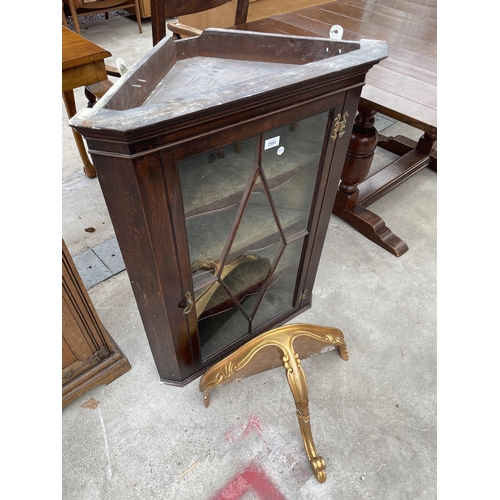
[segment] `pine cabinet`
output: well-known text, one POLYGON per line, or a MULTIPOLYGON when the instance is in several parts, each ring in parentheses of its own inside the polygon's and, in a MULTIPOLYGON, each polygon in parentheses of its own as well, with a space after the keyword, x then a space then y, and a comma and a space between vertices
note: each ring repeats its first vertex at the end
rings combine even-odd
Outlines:
POLYGON ((328 39, 273 35, 229 30, 206 29, 200 37, 176 41, 166 38, 128 72, 92 109, 83 110, 69 122, 87 141, 116 234, 161 381, 182 386, 197 377, 216 362, 259 334, 285 323, 311 306, 315 278, 353 123, 367 70, 387 55, 385 43, 377 41, 341 42, 328 39))
POLYGON ((105 329, 93 305, 80 277, 63 239, 62 246, 62 402, 63 408, 75 399, 97 385, 108 384, 131 369, 130 363, 105 329))

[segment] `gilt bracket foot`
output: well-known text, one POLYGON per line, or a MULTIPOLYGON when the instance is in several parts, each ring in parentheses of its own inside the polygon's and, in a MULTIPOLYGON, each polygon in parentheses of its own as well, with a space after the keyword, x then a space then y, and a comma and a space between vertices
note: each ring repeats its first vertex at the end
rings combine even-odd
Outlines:
POLYGON ((251 340, 207 370, 200 381, 200 390, 204 395, 204 403, 207 408, 210 403, 210 391, 221 385, 252 374, 258 373, 276 366, 271 356, 267 362, 264 351, 278 352, 281 363, 285 370, 288 383, 294 399, 298 421, 302 437, 311 468, 318 481, 322 482, 326 481, 325 462, 322 457, 317 454, 311 429, 307 381, 300 362, 299 356, 294 347, 294 341, 299 340, 304 346, 308 341, 318 344, 328 344, 336 347, 341 358, 347 361, 349 356, 343 334, 339 329, 305 324, 290 324, 269 331, 251 340), (258 360, 256 370, 251 369, 252 361, 258 360))

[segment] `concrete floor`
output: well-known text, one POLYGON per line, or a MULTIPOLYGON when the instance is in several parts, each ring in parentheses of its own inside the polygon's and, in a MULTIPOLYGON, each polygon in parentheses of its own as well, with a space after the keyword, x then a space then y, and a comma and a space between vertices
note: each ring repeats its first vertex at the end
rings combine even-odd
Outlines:
MULTIPOLYGON (((411 250, 398 259, 371 242, 332 215, 313 295, 313 307, 294 321, 339 327, 344 333, 351 359, 346 363, 333 351, 302 361, 308 379, 312 429, 317 449, 326 462, 327 482, 321 485, 312 475, 301 439, 292 397, 281 367, 214 390, 210 407, 205 409, 197 380, 182 389, 160 384, 126 271, 121 271, 89 288, 89 294, 103 323, 131 363, 132 370, 108 385, 94 388, 62 411, 62 488, 64 500, 164 500, 261 499, 316 500, 336 498, 346 500, 366 498, 393 500, 436 498, 436 216, 437 176, 426 169, 370 207, 406 242, 411 250), (92 398, 99 402, 94 409, 83 406, 92 398)), ((114 238, 114 232, 97 180, 86 178, 62 107, 62 235, 75 260, 82 253, 114 238), (87 227, 96 227, 95 233, 84 232, 87 227)), ((123 57, 129 67, 152 47, 150 21, 143 20, 144 34, 139 34, 134 18, 119 17, 82 24, 82 35, 110 51, 114 58, 123 57)), ((417 139, 421 133, 402 124, 383 120, 378 123, 387 136, 402 133, 417 139)), ((391 155, 377 150, 376 164, 388 163, 391 155)), ((76 94, 78 110, 87 105, 81 88, 76 94)))

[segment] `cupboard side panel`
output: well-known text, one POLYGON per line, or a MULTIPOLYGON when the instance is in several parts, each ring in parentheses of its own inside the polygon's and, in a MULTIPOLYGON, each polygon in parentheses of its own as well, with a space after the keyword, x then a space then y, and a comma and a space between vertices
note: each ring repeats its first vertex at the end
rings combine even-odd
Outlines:
POLYGON ((185 306, 185 291, 192 289, 183 285, 179 268, 180 262, 186 254, 185 247, 178 245, 179 231, 175 231, 174 221, 179 214, 173 213, 170 193, 180 191, 176 179, 170 172, 166 172, 159 155, 151 155, 136 161, 135 169, 138 186, 157 273, 161 296, 163 300, 171 334, 172 346, 176 356, 180 372, 183 379, 194 372, 193 361, 187 318, 183 313, 185 306))
MULTIPOLYGON (((92 158, 97 171, 99 181, 122 254, 133 291, 157 369, 161 378, 169 378, 180 381, 183 377, 175 353, 175 349, 163 296, 161 283, 143 204, 135 170, 137 160, 104 156, 94 152, 92 158)), ((148 162, 152 155, 140 160, 148 162)))

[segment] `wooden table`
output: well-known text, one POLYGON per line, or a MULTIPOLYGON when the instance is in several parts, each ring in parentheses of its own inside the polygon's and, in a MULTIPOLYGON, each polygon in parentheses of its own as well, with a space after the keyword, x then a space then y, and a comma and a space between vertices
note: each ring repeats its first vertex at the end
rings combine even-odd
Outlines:
MULTIPOLYGON (((104 59, 110 57, 111 53, 91 42, 62 25, 62 90, 63 98, 69 119, 76 114, 76 105, 73 90, 80 87, 84 87, 107 79, 107 76, 104 59)), ((96 173, 94 168, 87 154, 83 140, 80 134, 72 129, 75 140, 79 153, 84 165, 84 172, 89 177, 95 177, 96 173)))
POLYGON ((437 0, 358 0, 339 0, 328 3, 270 17, 238 26, 237 29, 298 35, 328 37, 332 25, 343 26, 343 40, 378 39, 388 42, 389 57, 370 70, 363 91, 333 212, 374 242, 399 257, 408 250, 408 246, 387 227, 381 218, 365 208, 425 167, 437 168, 437 158, 434 146, 437 136, 437 0), (374 126, 377 111, 421 130, 425 133, 417 143, 401 136, 390 138, 379 136, 374 126), (400 155, 398 159, 373 175, 368 175, 376 145, 400 155))

